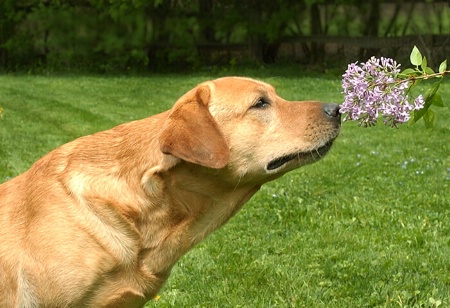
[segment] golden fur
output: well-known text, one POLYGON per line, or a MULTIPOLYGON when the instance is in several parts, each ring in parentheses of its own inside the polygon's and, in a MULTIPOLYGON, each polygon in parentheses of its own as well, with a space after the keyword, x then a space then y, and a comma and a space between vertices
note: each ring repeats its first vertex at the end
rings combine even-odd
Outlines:
POLYGON ((327 151, 338 134, 340 125, 337 107, 311 101, 296 103, 286 101, 278 96, 271 85, 246 78, 228 77, 202 83, 181 97, 170 110, 148 118, 123 124, 109 130, 79 138, 54 150, 39 160, 26 172, 0 186, 0 307, 141 307, 156 294, 168 277, 173 266, 182 255, 233 216, 252 195, 257 192, 262 184, 272 180, 291 170, 320 159, 327 151))

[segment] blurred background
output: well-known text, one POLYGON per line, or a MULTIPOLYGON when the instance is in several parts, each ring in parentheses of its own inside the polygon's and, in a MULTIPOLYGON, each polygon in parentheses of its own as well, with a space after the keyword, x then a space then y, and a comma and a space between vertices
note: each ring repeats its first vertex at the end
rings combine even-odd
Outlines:
POLYGON ((0 71, 40 69, 88 71, 93 72, 191 70, 201 68, 262 64, 284 64, 295 63, 322 70, 358 60, 364 61, 372 55, 392 57, 398 61, 407 60, 412 47, 416 44, 428 60, 430 67, 436 66, 450 55, 450 1, 419 1, 393 0, 388 1, 366 0, 333 0, 141 0, 0 0, 0 71))

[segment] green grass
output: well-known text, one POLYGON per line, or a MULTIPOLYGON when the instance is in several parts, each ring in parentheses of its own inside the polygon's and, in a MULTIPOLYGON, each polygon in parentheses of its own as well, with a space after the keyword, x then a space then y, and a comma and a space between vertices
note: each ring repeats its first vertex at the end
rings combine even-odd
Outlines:
MULTIPOLYGON (((440 121, 435 131, 426 131, 421 123, 411 127, 404 126, 397 130, 382 126, 365 129, 351 123, 344 123, 341 134, 332 151, 319 163, 297 170, 262 188, 237 216, 182 258, 175 267, 158 300, 149 302, 149 307, 450 307, 450 208, 449 109, 437 109, 440 121)), ((145 117, 169 108, 178 97, 201 81, 217 77, 212 73, 201 73, 194 75, 179 75, 146 77, 58 76, 0 76, 0 106, 6 110, 0 124, 0 183, 24 171, 36 160, 52 149, 79 136, 106 129, 123 122, 145 117)), ((252 70, 238 73, 265 80, 275 85, 280 95, 290 100, 311 98, 337 102, 342 101, 339 78, 327 76, 309 76, 289 71, 252 70)), ((442 95, 449 106, 450 86, 449 81, 442 86, 442 95)))

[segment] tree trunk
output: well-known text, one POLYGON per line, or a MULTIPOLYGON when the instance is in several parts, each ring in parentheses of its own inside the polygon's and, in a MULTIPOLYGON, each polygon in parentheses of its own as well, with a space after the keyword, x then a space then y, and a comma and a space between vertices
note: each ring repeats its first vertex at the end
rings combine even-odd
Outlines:
POLYGON ((252 1, 253 9, 249 10, 249 14, 248 18, 250 22, 251 27, 248 28, 251 29, 247 39, 248 45, 248 49, 249 57, 250 61, 257 62, 261 62, 263 58, 263 43, 261 34, 257 31, 255 25, 257 26, 261 24, 262 15, 261 8, 261 1, 252 1))
MULTIPOLYGON (((310 16, 311 36, 319 36, 323 35, 323 28, 321 20, 321 14, 320 7, 318 3, 313 3, 310 8, 310 16)), ((324 45, 325 44, 321 43, 311 42, 311 54, 313 63, 322 63, 324 60, 325 50, 324 45)))
MULTIPOLYGON (((380 4, 378 0, 370 0, 368 6, 369 4, 369 9, 367 21, 363 32, 363 36, 370 37, 378 37, 379 24, 380 12, 380 4)), ((365 61, 366 59, 370 57, 378 54, 379 49, 369 48, 368 49, 364 48, 360 48, 359 57, 361 61, 365 61)))
POLYGON ((397 0, 395 4, 395 8, 393 16, 392 16, 386 29, 384 35, 386 37, 389 35, 397 20, 401 9, 403 5, 403 0, 397 0))
MULTIPOLYGON (((208 45, 210 43, 215 43, 215 32, 213 20, 212 16, 213 12, 213 0, 198 0, 199 10, 199 21, 201 37, 201 43, 208 45)), ((210 48, 205 48, 200 51, 199 50, 201 59, 204 63, 209 65, 211 62, 211 57, 212 57, 210 48)))

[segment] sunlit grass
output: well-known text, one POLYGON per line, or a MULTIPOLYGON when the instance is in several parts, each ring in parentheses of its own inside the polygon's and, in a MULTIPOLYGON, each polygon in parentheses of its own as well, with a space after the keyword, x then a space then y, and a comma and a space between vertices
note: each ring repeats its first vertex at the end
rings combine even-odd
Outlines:
MULTIPOLYGON (((403 126, 398 130, 382 126, 364 129, 353 123, 344 123, 341 135, 330 153, 321 162, 295 171, 272 183, 268 184, 226 225, 195 248, 179 261, 157 300, 149 302, 148 307, 443 307, 450 306, 450 210, 449 109, 436 109, 440 121, 434 131, 426 131, 421 123, 411 127, 403 126)), ((218 77, 212 73, 184 75, 142 77, 60 76, 0 76, 0 106, 5 109, 0 125, 0 183, 24 171, 36 160, 52 149, 79 136, 106 129, 123 122, 145 117, 169 108, 178 97, 201 81, 218 77)), ((255 70, 231 73, 260 78, 275 85, 280 95, 290 100, 317 99, 329 102, 342 102, 339 77, 298 75, 294 72, 255 70)), ((450 85, 447 81, 442 87, 444 100, 450 106, 450 85)))

